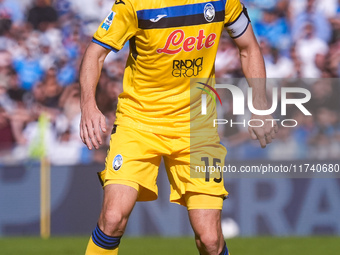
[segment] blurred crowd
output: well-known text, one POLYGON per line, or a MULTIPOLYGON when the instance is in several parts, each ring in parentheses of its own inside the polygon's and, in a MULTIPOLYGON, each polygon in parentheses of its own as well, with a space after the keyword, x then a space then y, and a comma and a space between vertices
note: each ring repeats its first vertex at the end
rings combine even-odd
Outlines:
MULTIPOLYGON (((105 138, 107 145, 96 151, 88 151, 79 138, 79 123, 80 119, 78 74, 81 59, 87 45, 100 22, 105 18, 114 1, 110 0, 0 0, 0 164, 17 164, 31 157, 39 157, 44 152, 54 164, 70 164, 96 162, 102 163, 108 146, 109 134, 105 138)), ((245 0, 246 5, 263 53, 269 78, 314 78, 304 85, 312 92, 312 100, 309 105, 314 116, 310 117, 303 116, 297 109, 290 111, 291 118, 300 119, 298 128, 281 128, 278 139, 270 146, 270 150, 259 150, 250 140, 243 128, 222 128, 223 139, 227 144, 230 157, 236 159, 257 159, 335 158, 340 156, 339 91, 336 78, 340 77, 340 0, 245 0), (318 78, 325 78, 326 82, 318 78)), ((121 84, 128 50, 125 46, 118 54, 111 53, 106 60, 98 85, 96 95, 99 109, 105 114, 109 127, 114 123, 117 98, 122 89, 121 84)), ((225 32, 220 43, 216 63, 216 77, 227 78, 243 77, 237 49, 225 32)), ((231 116, 230 110, 224 109, 221 115, 231 116)), ((282 86, 297 86, 292 83, 286 83, 282 86)), ((268 97, 271 99, 270 88, 268 85, 268 97)))
MULTIPOLYGON (((32 157, 39 157, 43 154, 47 155, 53 164, 65 164, 86 163, 94 161, 101 161, 106 153, 106 148, 93 152, 89 152, 82 143, 79 137, 80 110, 79 106, 80 94, 78 79, 79 67, 82 56, 87 46, 99 24, 109 11, 113 2, 108 0, 60 0, 56 1, 44 0, 0 0, 0 162, 6 164, 17 163, 32 157)), ((106 115, 108 124, 112 126, 115 118, 114 114, 117 102, 117 98, 121 91, 121 84, 124 68, 124 63, 128 52, 124 49, 118 54, 110 54, 106 61, 96 94, 99 109, 106 115)))

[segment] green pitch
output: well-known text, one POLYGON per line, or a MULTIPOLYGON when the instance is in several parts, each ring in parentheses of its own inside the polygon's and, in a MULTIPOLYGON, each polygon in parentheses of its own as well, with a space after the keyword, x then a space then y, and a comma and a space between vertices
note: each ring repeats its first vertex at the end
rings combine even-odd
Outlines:
MULTIPOLYGON (((232 255, 336 255, 340 254, 340 237, 332 237, 280 238, 261 237, 257 238, 238 238, 227 240, 227 243, 232 255)), ((42 240, 38 238, 8 238, 0 239, 0 255, 83 255, 88 239, 87 237, 54 237, 47 240, 42 240)), ((168 238, 143 237, 139 238, 123 238, 120 247, 120 255, 130 255, 134 254, 141 255, 198 255, 193 239, 188 237, 178 238, 168 238)))

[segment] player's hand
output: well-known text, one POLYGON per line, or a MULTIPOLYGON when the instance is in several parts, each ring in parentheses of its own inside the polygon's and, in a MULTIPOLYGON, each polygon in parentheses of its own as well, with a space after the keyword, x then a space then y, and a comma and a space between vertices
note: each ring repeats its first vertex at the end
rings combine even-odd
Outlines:
POLYGON ((95 105, 84 104, 86 105, 82 105, 81 110, 80 132, 80 136, 83 142, 91 151, 94 146, 97 150, 102 143, 102 141, 100 129, 104 134, 106 131, 106 122, 105 117, 95 105))
POLYGON ((259 127, 254 127, 248 126, 248 130, 253 140, 259 140, 260 143, 262 148, 265 148, 267 144, 271 143, 274 138, 275 140, 276 134, 278 131, 278 126, 276 122, 272 117, 271 115, 267 115, 263 116, 255 115, 253 114, 251 120, 252 118, 251 125, 253 126, 257 126, 259 127))

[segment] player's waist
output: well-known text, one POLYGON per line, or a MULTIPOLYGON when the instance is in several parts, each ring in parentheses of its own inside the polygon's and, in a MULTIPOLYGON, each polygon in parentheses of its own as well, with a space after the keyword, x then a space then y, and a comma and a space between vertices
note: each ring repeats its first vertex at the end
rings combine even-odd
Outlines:
POLYGON ((138 117, 124 114, 120 112, 117 112, 117 117, 115 123, 116 125, 123 126, 145 131, 154 133, 162 135, 173 136, 189 136, 203 136, 210 135, 217 132, 217 127, 210 125, 210 121, 198 121, 190 119, 190 117, 184 118, 180 118, 174 119, 162 117, 156 118, 144 118, 140 116, 138 117))

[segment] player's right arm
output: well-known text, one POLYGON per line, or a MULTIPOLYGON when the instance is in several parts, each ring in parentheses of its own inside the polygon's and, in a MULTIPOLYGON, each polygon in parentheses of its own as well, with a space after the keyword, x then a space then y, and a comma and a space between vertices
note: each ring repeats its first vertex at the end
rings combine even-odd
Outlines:
POLYGON ((87 146, 91 150, 94 146, 97 150, 102 142, 100 131, 106 132, 106 128, 105 117, 100 111, 97 106, 95 99, 95 92, 96 88, 100 75, 103 65, 105 59, 110 50, 103 47, 95 43, 91 42, 88 47, 84 55, 80 69, 80 76, 81 98, 80 105, 81 103, 81 111, 80 134, 82 140, 87 146))
POLYGON ((138 24, 137 15, 130 0, 124 0, 116 1, 108 15, 103 21, 94 35, 92 41, 85 52, 80 71, 81 101, 81 112, 80 135, 83 141, 90 150, 94 146, 97 150, 102 142, 100 134, 100 129, 104 132, 106 131, 104 115, 98 110, 95 100, 95 90, 105 58, 110 51, 118 52, 130 38, 134 36, 138 30, 138 24))

